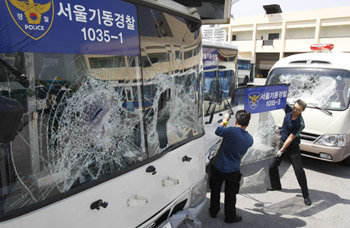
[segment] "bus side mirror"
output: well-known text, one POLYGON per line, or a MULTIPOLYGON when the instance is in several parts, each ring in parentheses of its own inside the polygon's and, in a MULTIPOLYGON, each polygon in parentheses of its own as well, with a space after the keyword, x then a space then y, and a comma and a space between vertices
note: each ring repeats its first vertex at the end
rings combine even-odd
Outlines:
POLYGON ((16 100, 0 96, 0 130, 0 143, 8 143, 12 141, 15 137, 17 135, 17 131, 20 125, 22 117, 23 112, 24 114, 24 109, 22 105, 17 101, 16 100))
MULTIPOLYGON (((231 5, 235 3, 237 1, 233 0, 175 0, 175 1, 188 7, 195 7, 197 12, 200 16, 203 24, 229 24, 230 22, 231 10, 231 5)), ((190 11, 194 13, 194 10, 190 11)))

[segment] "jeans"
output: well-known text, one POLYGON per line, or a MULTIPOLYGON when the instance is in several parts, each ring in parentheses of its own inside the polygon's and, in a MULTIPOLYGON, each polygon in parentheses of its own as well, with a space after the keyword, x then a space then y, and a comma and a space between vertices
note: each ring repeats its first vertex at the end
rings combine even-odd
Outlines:
POLYGON ((307 185, 307 181, 304 169, 303 168, 299 144, 294 144, 296 145, 291 145, 286 149, 282 155, 283 156, 273 158, 273 159, 269 167, 269 171, 270 183, 272 188, 281 188, 281 184, 280 179, 278 167, 281 163, 282 159, 285 157, 289 157, 293 167, 296 177, 301 188, 303 197, 305 198, 309 196, 308 188, 307 185))
POLYGON ((225 189, 224 210, 225 218, 229 220, 233 220, 236 216, 236 194, 238 194, 240 185, 240 181, 242 174, 238 171, 230 173, 225 173, 221 172, 211 165, 210 169, 210 173, 209 184, 211 191, 210 205, 209 212, 216 215, 220 209, 220 197, 221 187, 224 181, 225 183, 225 189))

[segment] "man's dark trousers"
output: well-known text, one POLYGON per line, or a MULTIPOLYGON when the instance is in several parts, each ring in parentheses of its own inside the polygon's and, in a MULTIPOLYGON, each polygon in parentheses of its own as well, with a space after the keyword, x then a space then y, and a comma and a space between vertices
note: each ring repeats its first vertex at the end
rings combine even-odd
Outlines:
POLYGON ((238 171, 230 173, 225 173, 221 172, 211 165, 210 170, 210 175, 209 184, 211 191, 210 205, 209 212, 214 215, 218 213, 220 209, 220 198, 221 186, 225 180, 225 193, 224 208, 225 218, 229 220, 233 220, 236 216, 236 194, 238 194, 240 185, 240 181, 242 174, 238 171))
POLYGON ((301 188, 302 192, 304 198, 308 197, 309 195, 307 184, 307 181, 304 169, 303 168, 301 155, 300 151, 299 144, 293 144, 295 145, 290 145, 282 155, 283 156, 273 158, 272 162, 269 167, 269 175, 270 179, 271 187, 277 189, 281 188, 280 176, 279 175, 278 167, 281 163, 282 159, 287 156, 288 157, 289 157, 299 184, 301 188))

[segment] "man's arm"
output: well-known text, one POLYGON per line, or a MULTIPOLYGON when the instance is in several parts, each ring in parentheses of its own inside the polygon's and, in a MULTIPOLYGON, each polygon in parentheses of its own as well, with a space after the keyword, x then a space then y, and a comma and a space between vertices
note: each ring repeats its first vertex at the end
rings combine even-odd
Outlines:
POLYGON ((292 111, 292 109, 289 104, 286 104, 285 109, 284 108, 285 113, 293 112, 292 111))
POLYGON ((305 125, 303 120, 301 117, 301 121, 300 125, 295 126, 293 130, 284 143, 279 151, 278 151, 276 156, 280 157, 285 150, 293 141, 296 137, 300 135, 301 132, 305 125))
POLYGON ((224 137, 226 132, 226 128, 225 128, 223 123, 221 121, 219 128, 218 126, 215 132, 215 134, 219 136, 224 137))
POLYGON ((295 135, 291 134, 290 134, 284 143, 280 150, 280 151, 284 152, 285 150, 292 142, 296 137, 295 135))

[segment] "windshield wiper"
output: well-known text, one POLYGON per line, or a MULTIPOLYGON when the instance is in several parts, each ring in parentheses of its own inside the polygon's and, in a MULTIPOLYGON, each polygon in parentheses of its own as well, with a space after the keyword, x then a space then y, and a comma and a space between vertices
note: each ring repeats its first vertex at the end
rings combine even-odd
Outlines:
POLYGON ((230 117, 231 119, 231 116, 234 115, 234 112, 232 111, 232 107, 229 101, 228 102, 228 97, 227 97, 223 100, 225 100, 227 104, 226 103, 226 108, 227 106, 229 111, 230 117))
POLYGON ((214 105, 213 109, 211 113, 208 121, 204 123, 207 124, 211 124, 215 113, 216 103, 216 101, 214 104, 210 103, 208 109, 209 110, 207 110, 205 115, 208 115, 210 110, 211 105, 214 105))
POLYGON ((308 104, 308 107, 311 107, 317 109, 321 111, 327 115, 332 116, 332 112, 323 108, 310 104, 308 104))
POLYGON ((15 77, 16 82, 17 81, 21 84, 26 88, 30 87, 29 86, 29 82, 25 74, 21 72, 10 63, 4 59, 4 58, 0 56, 0 63, 6 67, 15 77))

